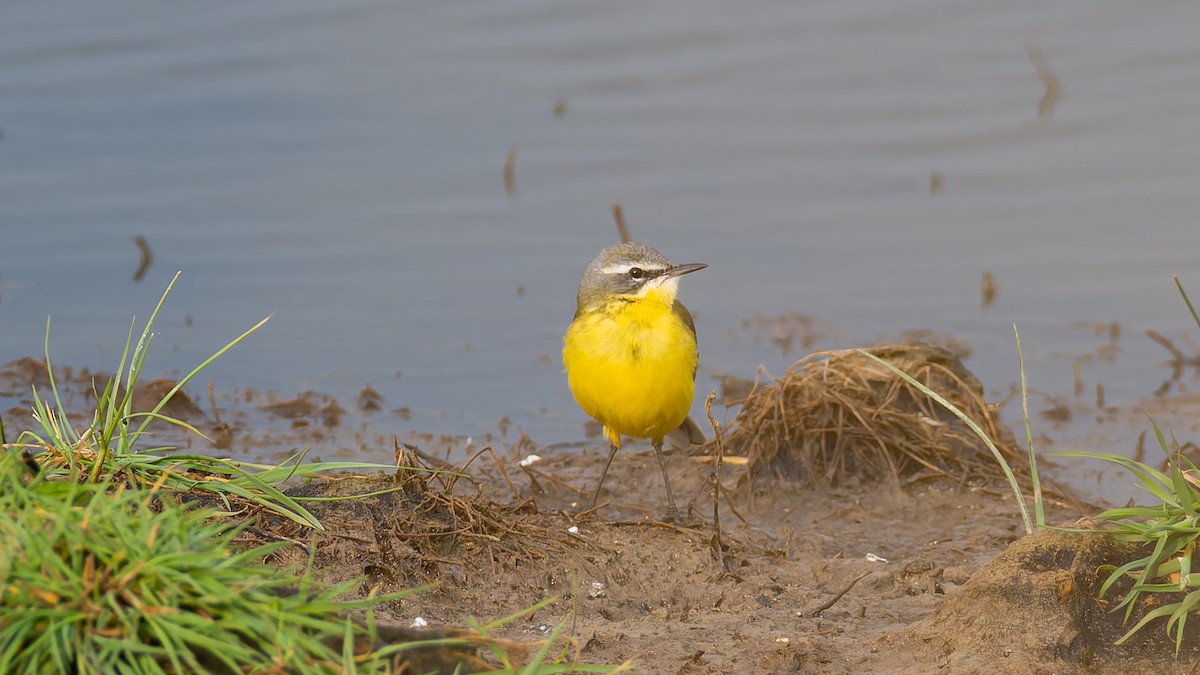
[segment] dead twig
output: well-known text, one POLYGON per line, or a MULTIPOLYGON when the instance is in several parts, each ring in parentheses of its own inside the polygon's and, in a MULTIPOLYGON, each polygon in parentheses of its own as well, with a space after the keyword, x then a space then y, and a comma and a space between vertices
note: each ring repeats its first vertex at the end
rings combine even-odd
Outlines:
POLYGON ((838 602, 860 581, 873 573, 868 571, 850 581, 848 585, 841 590, 834 596, 824 604, 808 613, 809 618, 816 618, 823 612, 831 608, 838 602))
POLYGON ((717 452, 714 473, 713 519, 714 527, 714 534, 713 541, 718 560, 722 568, 726 568, 726 562, 724 554, 724 546, 722 541, 719 508, 721 497, 722 475, 724 448, 720 426, 715 419, 711 410, 712 404, 717 395, 714 389, 707 396, 705 402, 705 413, 713 432, 717 452))
MULTIPOLYGON (((519 467, 532 479, 539 477, 556 486, 576 493, 582 496, 586 496, 589 494, 587 490, 580 488, 560 479, 555 476, 530 466, 519 467)), ((587 510, 592 512, 592 509, 587 510)))
POLYGON ((1200 369, 1200 356, 1188 357, 1169 339, 1153 330, 1146 330, 1145 335, 1168 351, 1172 357, 1168 363, 1172 368, 1172 373, 1160 386, 1154 393, 1154 396, 1162 396, 1169 392, 1172 386, 1181 380, 1185 368, 1200 369))
POLYGON ((636 521, 613 521, 608 524, 617 527, 654 527, 671 530, 681 534, 701 538, 706 534, 699 530, 670 523, 664 521, 650 520, 638 520, 636 521))
POLYGON ((489 453, 495 463, 500 471, 505 481, 512 491, 516 500, 519 502, 523 499, 520 492, 511 479, 508 473, 492 447, 489 444, 477 452, 461 467, 456 471, 459 473, 466 473, 467 468, 480 456, 484 453, 489 453))
POLYGON ((438 469, 452 472, 457 469, 456 465, 429 454, 410 444, 405 444, 405 447, 412 452, 418 458, 427 464, 438 469))
POLYGON ((1157 343, 1171 353, 1174 362, 1181 364, 1187 361, 1188 359, 1181 350, 1174 345, 1169 339, 1153 330, 1145 330, 1146 336, 1157 343))
POLYGON ((213 381, 210 381, 208 385, 208 396, 215 423, 218 426, 222 424, 219 414, 219 411, 215 399, 215 386, 213 381))

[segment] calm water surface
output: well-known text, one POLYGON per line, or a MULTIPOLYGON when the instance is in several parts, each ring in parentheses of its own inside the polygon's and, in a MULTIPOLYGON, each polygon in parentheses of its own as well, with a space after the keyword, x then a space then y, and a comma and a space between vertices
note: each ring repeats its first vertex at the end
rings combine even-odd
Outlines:
MULTIPOLYGON (((170 7, 130 0, 75 2, 6 4, 0 20, 0 361, 41 353, 45 316, 53 315, 52 349, 58 362, 111 368, 133 314, 146 315, 176 269, 184 275, 164 315, 152 369, 183 372, 264 315, 275 313, 268 327, 214 365, 205 379, 291 394, 311 388, 348 399, 369 381, 392 408, 409 407, 411 419, 382 414, 370 423, 387 432, 485 433, 506 415, 541 443, 579 443, 584 419, 570 399, 558 355, 580 270, 599 249, 617 241, 609 207, 622 203, 634 235, 679 261, 707 262, 712 267, 685 280, 682 294, 697 316, 703 358, 697 407, 718 373, 752 376, 758 363, 777 375, 804 351, 783 352, 767 330, 743 322, 799 312, 823 322, 817 348, 861 347, 918 328, 949 334, 971 345, 970 366, 998 399, 1018 378, 1010 325, 1020 323, 1032 387, 1072 401, 1075 361, 1110 342, 1084 323, 1120 322, 1115 359, 1086 362, 1081 406, 1093 405, 1096 382, 1105 386, 1106 404, 1136 412, 1170 373, 1166 352, 1143 335, 1150 328, 1177 341, 1193 326, 1169 278, 1178 273, 1200 298, 1200 40, 1200 4, 1075 1, 969 4, 935 0, 882 3, 706 2, 216 2, 170 7), (1026 50, 1032 41, 1062 84, 1062 97, 1047 119, 1037 114, 1044 87, 1026 50), (154 250, 154 266, 135 284, 137 234, 154 250), (979 287, 985 270, 997 279, 996 301, 982 310, 979 287), (506 195, 501 168, 516 147, 516 195, 506 195), (939 195, 930 190, 935 172, 945 180, 939 195)), ((1093 410, 1066 425, 1040 424, 1057 446, 1126 451, 1146 424, 1136 413, 1097 423, 1093 410)), ((1174 428, 1186 440, 1198 406, 1180 402, 1174 428)), ((1189 372, 1172 392, 1196 388, 1189 372)))

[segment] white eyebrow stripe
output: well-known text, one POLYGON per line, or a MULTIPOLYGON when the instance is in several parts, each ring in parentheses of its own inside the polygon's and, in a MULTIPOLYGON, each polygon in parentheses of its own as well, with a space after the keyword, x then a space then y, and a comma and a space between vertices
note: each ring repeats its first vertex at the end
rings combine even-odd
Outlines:
POLYGON ((622 263, 605 267, 600 270, 603 274, 626 274, 632 269, 636 267, 640 268, 646 271, 661 271, 667 269, 667 266, 655 263, 622 263))

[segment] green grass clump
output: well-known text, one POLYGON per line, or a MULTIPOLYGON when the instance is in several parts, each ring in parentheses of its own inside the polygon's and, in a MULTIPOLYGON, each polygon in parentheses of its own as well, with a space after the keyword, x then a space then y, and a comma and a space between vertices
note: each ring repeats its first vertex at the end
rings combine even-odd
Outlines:
MULTIPOLYGON (((133 409, 133 398, 154 336, 153 325, 179 275, 175 276, 137 337, 132 324, 115 375, 94 393, 96 408, 87 424, 76 426, 65 411, 51 364, 48 320, 45 353, 49 392, 32 391, 34 428, 22 430, 11 444, 0 419, 0 673, 146 673, 241 672, 343 673, 409 672, 417 655, 444 648, 459 651, 446 657, 461 671, 473 663, 490 672, 536 675, 570 672, 611 672, 613 667, 575 664, 564 650, 552 657, 565 621, 542 643, 524 644, 492 637, 488 632, 528 611, 449 637, 386 637, 374 620, 373 607, 425 590, 420 588, 354 600, 341 600, 360 580, 331 585, 314 580, 311 569, 283 570, 263 562, 291 540, 246 549, 235 541, 257 512, 268 511, 317 530, 324 527, 309 511, 279 488, 284 483, 350 469, 396 470, 396 466, 354 462, 304 462, 304 451, 277 466, 246 463, 148 446, 151 422, 171 423, 203 438, 201 430, 161 412, 174 395, 211 363, 265 324, 266 318, 202 362, 147 411, 133 409), (485 647, 501 667, 493 669, 471 655, 485 647), (353 621, 347 614, 365 611, 365 622, 353 621), (532 660, 520 658, 539 648, 532 660)), ((436 654, 422 657, 420 663, 443 663, 436 654)))
POLYGON ((244 550, 233 544, 242 526, 232 526, 212 510, 179 503, 161 490, 117 487, 77 480, 51 480, 32 475, 16 451, 6 451, 0 459, 0 542, 0 672, 171 673, 276 669, 300 673, 383 668, 369 655, 357 657, 345 646, 368 629, 345 618, 345 611, 375 604, 382 598, 350 602, 336 600, 352 583, 330 586, 316 582, 307 574, 295 577, 261 561, 288 541, 244 550))
POLYGON ((1161 430, 1154 424, 1154 429, 1160 445, 1171 457, 1164 473, 1145 464, 1120 455, 1074 452, 1060 455, 1100 459, 1124 467, 1137 478, 1139 486, 1157 501, 1155 505, 1112 508, 1099 514, 1096 519, 1113 527, 1099 530, 1121 540, 1154 546, 1148 555, 1118 566, 1106 565, 1099 570, 1108 574, 1099 591, 1101 599, 1125 579, 1133 583, 1113 611, 1125 610, 1124 621, 1129 621, 1140 600, 1153 596, 1155 609, 1146 613, 1116 644, 1124 643, 1154 620, 1167 617, 1166 630, 1179 651, 1189 616, 1200 609, 1200 566, 1196 557, 1197 541, 1200 537, 1200 492, 1196 488, 1200 475, 1193 463, 1176 450, 1172 453, 1161 430))
MULTIPOLYGON (((1170 442, 1157 424, 1152 422, 1157 441, 1167 459, 1164 472, 1122 455, 1086 452, 1062 452, 1055 455, 1101 460, 1122 467, 1133 475, 1139 487, 1155 501, 1151 506, 1131 506, 1108 509, 1095 517, 1105 526, 1098 530, 1071 530, 1109 535, 1121 541, 1144 544, 1142 550, 1151 549, 1147 555, 1120 565, 1105 565, 1098 571, 1109 574, 1098 591, 1101 599, 1110 593, 1124 593, 1113 611, 1124 610, 1124 620, 1127 624, 1136 610, 1151 607, 1115 644, 1123 644, 1152 622, 1165 618, 1165 631, 1179 653, 1189 617, 1200 611, 1200 563, 1196 556, 1200 532, 1200 471, 1181 451, 1173 436, 1170 442)), ((1200 317, 1178 278, 1173 280, 1193 318, 1200 327, 1200 317)))
POLYGON ((135 326, 132 322, 115 374, 95 394, 96 408, 88 423, 77 428, 63 407, 50 357, 50 324, 48 319, 45 346, 46 368, 50 383, 50 392, 33 391, 33 417, 39 428, 23 430, 12 445, 39 453, 38 458, 42 470, 56 476, 72 475, 93 483, 125 484, 144 487, 153 485, 165 490, 203 493, 221 503, 231 513, 258 509, 270 511, 310 527, 321 529, 319 521, 277 487, 285 481, 306 478, 333 471, 350 469, 387 470, 391 466, 358 462, 305 463, 303 451, 277 466, 260 465, 188 453, 174 453, 174 448, 147 446, 149 424, 156 421, 180 427, 208 441, 202 432, 186 422, 160 413, 173 396, 210 364, 266 324, 266 318, 214 353, 177 382, 150 411, 134 410, 132 403, 154 336, 154 324, 179 275, 169 285, 134 342, 135 326))
POLYGON ((131 402, 154 337, 153 325, 173 285, 173 279, 135 342, 132 325, 116 373, 95 396, 96 408, 88 423, 76 429, 64 409, 51 365, 47 324, 46 359, 51 391, 34 393, 33 417, 40 429, 26 429, 11 444, 0 425, 0 612, 0 672, 239 672, 269 668, 288 672, 371 671, 384 669, 387 659, 367 648, 361 657, 351 650, 356 638, 370 646, 373 628, 352 622, 344 614, 416 591, 352 601, 335 599, 357 582, 331 586, 315 582, 307 570, 300 577, 261 562, 289 541, 240 550, 233 540, 249 520, 236 524, 231 516, 266 510, 320 530, 317 519, 277 487, 285 481, 343 468, 387 468, 359 463, 302 463, 302 452, 281 466, 253 465, 199 455, 167 453, 170 448, 144 447, 149 423, 158 420, 204 435, 183 421, 159 414, 170 398, 205 367, 263 325, 264 320, 216 352, 187 375, 149 411, 134 410, 131 402), (201 501, 221 508, 188 506, 201 501))
MULTIPOLYGON (((300 451, 278 465, 257 464, 197 454, 176 452, 176 448, 148 445, 154 436, 148 426, 154 421, 175 426, 211 442, 200 430, 186 422, 160 412, 183 387, 217 359, 265 325, 269 316, 226 344, 180 379, 150 410, 135 410, 132 403, 153 341, 155 321, 180 275, 175 275, 140 332, 135 334, 136 319, 132 324, 114 374, 99 391, 93 386, 96 408, 87 424, 77 426, 63 406, 50 355, 50 323, 48 319, 44 349, 49 392, 32 390, 34 428, 23 430, 12 443, 7 443, 0 419, 0 443, 35 453, 42 472, 59 477, 70 475, 92 483, 122 484, 203 495, 222 505, 228 514, 249 514, 257 510, 269 511, 316 530, 324 529, 318 520, 296 500, 284 493, 279 486, 286 482, 328 476, 340 470, 395 470, 396 466, 362 462, 304 462, 307 451, 300 451)), ((416 467, 406 467, 406 471, 440 472, 416 467)))
MULTIPOLYGON (((1189 615, 1200 611, 1200 565, 1195 565, 1197 544, 1200 532, 1200 471, 1180 450, 1178 442, 1172 438, 1171 446, 1157 424, 1153 424, 1157 441, 1168 459, 1165 473, 1137 461, 1118 455, 1082 454, 1122 466, 1135 476, 1140 487, 1158 502, 1150 507, 1126 507, 1111 509, 1099 514, 1099 519, 1115 526, 1109 533, 1121 540, 1153 544, 1151 554, 1117 567, 1112 565, 1105 569, 1110 574, 1099 591, 1102 598, 1119 580, 1131 578, 1134 584, 1114 610, 1125 609, 1125 621, 1129 620, 1139 600, 1148 594, 1155 594, 1157 607, 1146 613, 1117 643, 1123 643, 1156 619, 1167 617, 1165 628, 1179 652, 1189 615)), ((1177 276, 1174 281, 1193 319, 1200 327, 1200 317, 1177 276)))
MULTIPOLYGON (((1128 623, 1137 607, 1154 606, 1116 643, 1121 645, 1155 620, 1166 618, 1165 630, 1179 652, 1189 616, 1200 611, 1200 565, 1196 556, 1200 531, 1200 471, 1181 451, 1178 443, 1173 437, 1169 443, 1161 429, 1151 421, 1157 440, 1167 459, 1164 472, 1122 455, 1083 452, 1063 452, 1058 455, 1102 460, 1124 468, 1134 476, 1139 487, 1156 501, 1152 506, 1130 506, 1110 509, 1098 514, 1097 519, 1110 527, 1099 530, 1120 540, 1143 544, 1152 551, 1147 555, 1119 566, 1107 565, 1099 571, 1109 573, 1099 592, 1100 598, 1133 582, 1113 611, 1124 610, 1124 620, 1128 623), (1138 602, 1154 598, 1150 603, 1138 602)), ((1178 278, 1174 277, 1175 284, 1193 318, 1200 327, 1200 317, 1178 278)))

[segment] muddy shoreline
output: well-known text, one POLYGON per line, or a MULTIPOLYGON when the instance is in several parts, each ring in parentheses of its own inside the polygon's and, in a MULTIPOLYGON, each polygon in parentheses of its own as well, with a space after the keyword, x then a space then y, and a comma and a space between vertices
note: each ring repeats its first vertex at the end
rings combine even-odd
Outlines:
MULTIPOLYGON (((396 443, 398 470, 376 475, 346 475, 291 488, 293 497, 351 496, 386 491, 370 498, 303 502, 327 529, 321 533, 263 513, 253 513, 241 539, 246 545, 288 541, 269 561, 291 571, 307 563, 311 550, 318 576, 331 582, 358 578, 358 596, 431 585, 425 592, 381 607, 377 619, 404 635, 418 618, 435 630, 519 614, 492 634, 521 643, 537 642, 561 624, 571 658, 581 663, 631 664, 633 673, 797 672, 830 673, 1018 672, 1061 673, 1193 672, 1200 664, 1196 640, 1186 641, 1177 656, 1160 625, 1152 625, 1127 645, 1112 644, 1128 629, 1095 594, 1101 564, 1129 560, 1130 549, 1101 536, 1042 532, 1027 537, 1012 493, 1001 482, 924 476, 849 477, 824 486, 756 473, 751 463, 728 462, 721 470, 721 509, 713 513, 714 464, 710 456, 672 451, 667 460, 684 522, 664 524, 665 501, 656 460, 646 443, 632 442, 615 457, 599 509, 584 510, 606 449, 541 448, 524 437, 480 454, 460 475, 426 472, 462 469, 413 444, 396 443)), ((308 437, 320 454, 322 398, 302 397, 286 406, 294 437, 308 437)), ((205 432, 251 425, 225 409, 210 418, 195 399, 178 399, 169 413, 203 422, 205 432)), ((1048 503, 1048 524, 1077 524, 1100 509, 1061 495, 1048 503)), ((46 385, 33 359, 0 366, 0 385, 46 385)), ((91 372, 57 377, 62 387, 91 384, 91 372)), ((87 390, 68 393, 73 406, 87 407, 87 390)), ((18 428, 13 407, 4 413, 10 433, 18 428)), ((152 398, 164 385, 155 380, 143 394, 152 398)), ((263 402, 269 414, 278 414, 279 403, 263 402)))

